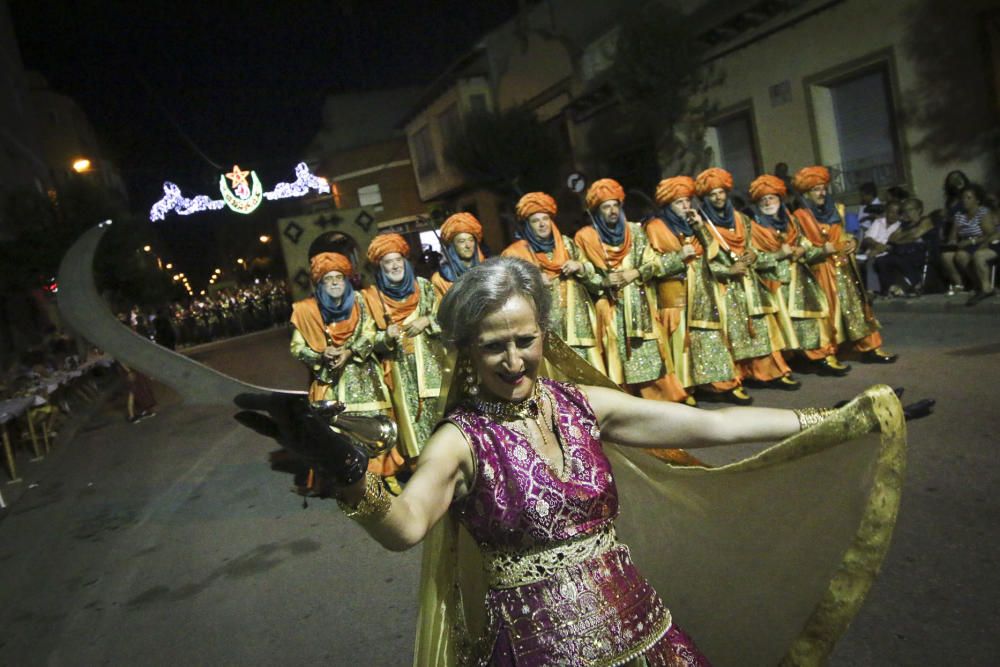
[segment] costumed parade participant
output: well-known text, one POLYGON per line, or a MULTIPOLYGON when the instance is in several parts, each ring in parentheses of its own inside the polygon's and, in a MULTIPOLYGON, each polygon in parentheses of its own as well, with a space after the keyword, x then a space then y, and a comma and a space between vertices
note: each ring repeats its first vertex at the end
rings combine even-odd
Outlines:
POLYGON ((811 166, 799 170, 794 177, 794 187, 801 194, 804 206, 796 210, 794 214, 804 235, 813 245, 824 248, 828 255, 827 260, 811 267, 827 298, 835 340, 838 344, 847 343, 851 349, 861 352, 863 361, 869 363, 893 363, 897 357, 881 350, 882 338, 879 332, 880 325, 876 319, 864 288, 864 282, 853 256, 858 244, 843 228, 843 207, 835 204, 828 192, 830 172, 823 166, 811 166))
POLYGON ((440 263, 439 270, 432 275, 431 280, 439 299, 443 297, 455 280, 470 268, 483 262, 484 256, 479 246, 483 238, 483 230, 481 224, 471 213, 459 212, 448 217, 440 229, 443 257, 440 263))
POLYGON ((441 371, 446 355, 434 313, 435 293, 430 281, 416 276, 408 257, 411 248, 400 234, 382 234, 375 237, 368 246, 367 258, 375 268, 375 284, 363 290, 366 305, 376 326, 375 351, 382 356, 388 371, 388 381, 395 419, 399 429, 404 455, 411 463, 418 458, 422 448, 443 413, 437 402, 441 391, 441 371))
POLYGON ((459 352, 446 417, 425 447, 418 468, 400 497, 392 498, 366 468, 362 452, 307 413, 290 421, 281 414, 288 395, 246 395, 236 400, 243 408, 268 409, 274 421, 248 411, 236 416, 246 425, 277 436, 285 447, 329 452, 324 469, 346 514, 386 548, 402 551, 424 542, 415 665, 708 665, 715 665, 821 664, 860 607, 887 550, 899 502, 905 455, 904 412, 889 387, 875 387, 839 410, 790 410, 732 407, 706 412, 667 402, 646 400, 621 392, 554 336, 546 337, 551 294, 536 267, 514 258, 496 258, 470 270, 456 282, 438 309, 443 334, 459 352), (783 439, 763 454, 716 469, 667 466, 638 448, 693 447, 783 439), (537 377, 543 358, 565 381, 537 377), (693 633, 698 646, 674 622, 675 615, 693 633))
POLYGON ((703 202, 702 211, 706 218, 705 234, 720 246, 719 253, 709 253, 709 266, 718 283, 722 298, 720 304, 727 342, 743 380, 751 379, 779 389, 799 389, 800 383, 791 377, 791 370, 780 353, 787 345, 775 316, 777 309, 767 289, 762 287, 754 266, 759 258, 752 248, 751 223, 749 218, 735 209, 728 195, 734 185, 729 171, 718 168, 709 168, 696 177, 696 193, 703 202))
POLYGON ((653 279, 662 277, 664 268, 660 257, 650 247, 640 224, 626 221, 623 206, 625 193, 621 185, 612 179, 607 178, 594 181, 586 193, 586 205, 594 224, 581 228, 575 235, 575 242, 603 280, 603 286, 595 293, 598 328, 608 377, 613 381, 645 397, 669 401, 692 401, 669 365, 669 352, 657 315, 653 279))
MULTIPOLYGON (((335 400, 343 404, 346 412, 365 414, 389 414, 391 405, 380 367, 373 353, 375 327, 362 299, 357 297, 349 279, 354 272, 350 259, 338 253, 323 251, 310 259, 311 278, 315 287, 313 296, 294 303, 291 321, 294 328, 290 345, 291 354, 309 368, 312 379, 308 394, 311 401, 335 400)), ((370 462, 371 470, 384 477, 390 478, 406 463, 399 452, 395 449, 370 462)), ((394 479, 389 479, 395 490, 394 479)))
MULTIPOLYGON (((698 387, 723 396, 737 404, 748 404, 751 399, 742 387, 729 350, 726 345, 718 306, 719 293, 705 258, 705 249, 698 236, 704 233, 703 222, 691 205, 696 182, 688 176, 677 176, 660 181, 655 192, 658 216, 646 222, 645 229, 651 247, 664 256, 665 277, 657 282, 657 296, 660 319, 666 333, 676 373, 685 387, 698 387)), ((718 252, 717 245, 709 243, 711 251, 718 252)))
POLYGON ((788 191, 784 181, 774 176, 765 174, 750 183, 749 194, 755 205, 755 219, 752 225, 753 243, 758 255, 758 261, 755 267, 772 293, 778 309, 778 319, 790 349, 800 349, 807 359, 818 364, 820 374, 844 375, 851 369, 836 358, 836 343, 830 323, 828 302, 824 293, 809 267, 826 261, 827 256, 823 248, 814 246, 799 230, 797 221, 783 204, 788 191))
POLYGON ((558 205, 547 193, 535 192, 522 196, 516 206, 516 215, 521 224, 520 239, 506 248, 501 255, 520 258, 537 266, 546 280, 552 293, 552 315, 551 330, 593 366, 604 373, 605 367, 597 337, 596 313, 589 293, 599 291, 603 280, 573 241, 561 234, 554 220, 558 205))

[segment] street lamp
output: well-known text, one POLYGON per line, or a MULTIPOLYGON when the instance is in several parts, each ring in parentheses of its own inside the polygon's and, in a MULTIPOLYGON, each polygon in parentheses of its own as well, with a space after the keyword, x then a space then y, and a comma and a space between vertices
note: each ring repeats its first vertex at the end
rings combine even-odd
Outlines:
POLYGON ((146 252, 148 253, 151 252, 151 246, 149 245, 144 245, 142 249, 146 252))
POLYGON ((167 270, 171 270, 173 268, 173 264, 168 262, 165 266, 165 267, 167 270))
POLYGON ((89 159, 81 157, 73 161, 72 166, 73 170, 78 173, 83 173, 89 171, 91 168, 91 162, 89 159))
POLYGON ((269 242, 271 239, 271 237, 265 234, 259 237, 260 242, 265 244, 269 242))

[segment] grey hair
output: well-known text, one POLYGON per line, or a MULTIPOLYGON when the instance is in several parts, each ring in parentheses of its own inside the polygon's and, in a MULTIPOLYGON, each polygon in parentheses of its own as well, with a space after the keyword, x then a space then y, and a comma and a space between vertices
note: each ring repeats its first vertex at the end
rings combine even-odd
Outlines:
POLYGON ((533 305, 540 328, 544 331, 548 329, 552 299, 551 292, 545 284, 538 268, 529 262, 514 257, 493 257, 470 269, 458 278, 441 301, 437 316, 445 339, 459 347, 467 346, 477 334, 479 325, 483 319, 500 308, 512 297, 520 295, 533 305))

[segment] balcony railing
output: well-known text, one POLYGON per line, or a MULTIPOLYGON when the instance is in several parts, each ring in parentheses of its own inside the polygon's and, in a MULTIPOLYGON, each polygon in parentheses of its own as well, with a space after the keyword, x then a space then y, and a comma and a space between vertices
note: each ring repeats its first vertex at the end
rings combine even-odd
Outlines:
POLYGON ((861 184, 872 181, 879 189, 899 184, 904 181, 903 173, 900 165, 893 154, 887 154, 828 166, 831 176, 830 188, 833 195, 846 193, 857 192, 861 184))

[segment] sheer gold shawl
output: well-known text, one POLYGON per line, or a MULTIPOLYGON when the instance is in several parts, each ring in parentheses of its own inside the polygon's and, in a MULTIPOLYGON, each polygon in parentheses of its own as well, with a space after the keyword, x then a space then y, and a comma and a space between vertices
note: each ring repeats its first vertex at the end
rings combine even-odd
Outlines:
MULTIPOLYGON (((899 505, 905 464, 905 425, 899 401, 888 386, 875 386, 860 395, 826 421, 743 460, 717 468, 671 466, 640 451, 605 443, 619 489, 621 513, 616 525, 620 539, 629 545, 638 567, 664 599, 674 617, 715 665, 821 665, 860 607, 887 552, 899 505)), ((485 586, 477 548, 466 531, 447 515, 425 539, 414 665, 461 665, 483 623, 485 586)), ((546 347, 546 369, 551 376, 582 384, 608 384, 557 339, 546 347)))

